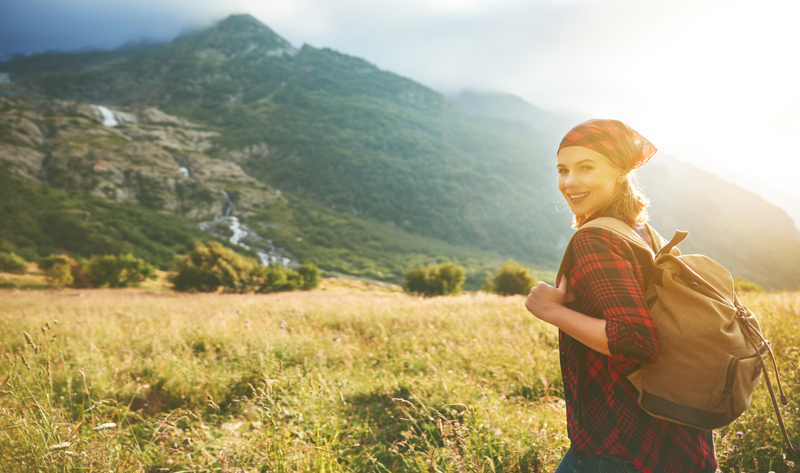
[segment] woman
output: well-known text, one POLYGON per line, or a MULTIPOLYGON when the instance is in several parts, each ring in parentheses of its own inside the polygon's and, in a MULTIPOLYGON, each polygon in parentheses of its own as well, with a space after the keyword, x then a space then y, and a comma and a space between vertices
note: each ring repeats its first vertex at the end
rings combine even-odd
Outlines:
MULTIPOLYGON (((567 411, 567 424, 571 445, 555 472, 618 472, 671 473, 714 472, 717 466, 711 432, 653 418, 637 404, 638 393, 624 375, 642 364, 653 363, 658 355, 658 342, 652 317, 644 296, 645 278, 629 244, 610 230, 587 227, 571 240, 576 263, 555 288, 541 282, 532 288, 525 304, 527 309, 538 318, 559 328, 560 359, 567 411), (576 298, 575 305, 565 306, 567 284, 572 287, 576 298)), ((601 216, 617 218, 632 227, 652 246, 652 240, 645 227, 647 201, 634 184, 634 170, 649 160, 657 150, 650 142, 622 122, 614 120, 595 119, 581 123, 569 131, 560 144, 558 154, 558 186, 574 215, 574 228, 601 216)))

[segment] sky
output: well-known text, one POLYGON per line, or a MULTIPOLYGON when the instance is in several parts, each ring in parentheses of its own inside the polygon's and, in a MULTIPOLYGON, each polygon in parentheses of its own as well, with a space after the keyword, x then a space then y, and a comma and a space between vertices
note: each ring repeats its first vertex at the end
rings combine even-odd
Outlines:
POLYGON ((570 116, 614 118, 623 120, 655 144, 660 151, 701 167, 758 193, 785 209, 800 223, 800 98, 800 2, 791 0, 258 0, 25 0, 0 1, 0 55, 25 54, 53 50, 112 49, 127 43, 170 40, 185 30, 206 26, 233 13, 249 13, 299 48, 304 43, 357 56, 449 95, 467 88, 512 93, 541 108, 570 116))

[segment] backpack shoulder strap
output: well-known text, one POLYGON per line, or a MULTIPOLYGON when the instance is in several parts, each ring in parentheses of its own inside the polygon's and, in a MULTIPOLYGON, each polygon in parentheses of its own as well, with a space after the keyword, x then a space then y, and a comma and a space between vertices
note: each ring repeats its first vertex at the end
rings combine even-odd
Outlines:
MULTIPOLYGON (((612 231, 633 246, 649 253, 652 259, 655 255, 653 249, 645 241, 639 233, 622 221, 611 217, 600 217, 585 224, 582 228, 603 228, 612 231)), ((648 224, 647 228, 653 238, 654 243, 661 238, 648 224)), ((662 245, 660 240, 658 246, 659 251, 662 245)))

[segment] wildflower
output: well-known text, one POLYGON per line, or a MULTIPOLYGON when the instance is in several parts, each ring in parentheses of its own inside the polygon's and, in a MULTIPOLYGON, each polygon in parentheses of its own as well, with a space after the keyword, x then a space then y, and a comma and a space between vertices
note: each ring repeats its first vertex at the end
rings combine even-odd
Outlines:
POLYGON ((112 422, 110 423, 104 423, 92 429, 92 431, 100 431, 115 428, 116 424, 112 422))
POLYGON ((793 468, 795 467, 795 463, 793 461, 789 460, 788 459, 785 463, 789 468, 793 468))
POLYGON ((235 309, 235 312, 238 314, 236 315, 241 315, 241 313, 239 309, 235 309))
POLYGON ((743 437, 744 433, 741 431, 737 431, 736 433, 737 437, 743 437))
POLYGON ((49 450, 54 451, 63 450, 73 445, 69 442, 63 442, 49 447, 49 450))
POLYGON ((280 329, 285 329, 285 320, 282 320, 281 322, 280 329))
POLYGON ((502 433, 501 429, 495 429, 493 432, 493 433, 495 436, 499 436, 503 434, 502 433))

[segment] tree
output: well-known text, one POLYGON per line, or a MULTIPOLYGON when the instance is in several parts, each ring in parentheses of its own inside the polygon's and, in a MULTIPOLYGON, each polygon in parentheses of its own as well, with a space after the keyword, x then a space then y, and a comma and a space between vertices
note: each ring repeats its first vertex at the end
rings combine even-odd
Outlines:
POLYGON ((0 272, 4 272, 18 274, 24 274, 26 267, 26 261, 21 257, 14 253, 0 252, 0 272))
POLYGON ((193 251, 176 263, 174 268, 177 273, 170 278, 174 289, 178 291, 205 292, 214 292, 221 288, 225 292, 249 292, 257 282, 261 271, 258 263, 255 259, 243 256, 217 242, 212 242, 205 244, 198 242, 193 251))
POLYGON ((488 285, 491 291, 501 295, 512 295, 516 294, 527 295, 535 283, 535 279, 531 276, 528 268, 524 267, 519 263, 513 260, 509 259, 499 269, 497 273, 488 285))
POLYGON ((86 265, 85 270, 86 275, 92 286, 97 287, 107 286, 113 288, 120 288, 132 286, 137 286, 146 279, 153 279, 156 277, 154 267, 143 260, 135 257, 130 254, 117 256, 111 255, 93 256, 86 265))
POLYGON ((59 287, 71 285, 73 282, 72 269, 77 263, 71 258, 65 255, 49 255, 39 260, 38 265, 44 272, 46 277, 50 284, 59 287))
POLYGON ((404 288, 406 292, 424 295, 430 297, 440 295, 453 295, 461 293, 461 286, 466 279, 465 268, 455 263, 450 262, 437 265, 421 265, 411 269, 405 274, 405 284, 404 288))

